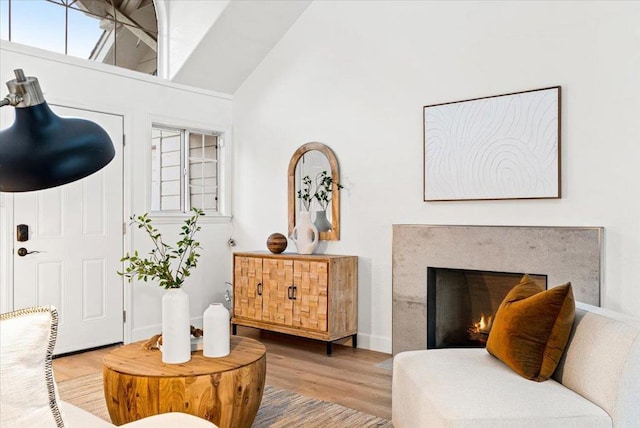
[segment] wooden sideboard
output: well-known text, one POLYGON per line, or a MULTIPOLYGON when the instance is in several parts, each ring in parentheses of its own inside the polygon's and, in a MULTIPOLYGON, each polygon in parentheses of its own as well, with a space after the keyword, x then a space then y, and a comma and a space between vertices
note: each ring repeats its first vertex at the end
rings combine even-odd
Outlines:
POLYGON ((233 333, 236 334, 237 325, 246 326, 320 340, 327 343, 327 355, 331 354, 333 341, 352 336, 352 347, 357 347, 357 256, 324 255, 274 254, 263 252, 234 253, 234 300, 232 322, 233 333))

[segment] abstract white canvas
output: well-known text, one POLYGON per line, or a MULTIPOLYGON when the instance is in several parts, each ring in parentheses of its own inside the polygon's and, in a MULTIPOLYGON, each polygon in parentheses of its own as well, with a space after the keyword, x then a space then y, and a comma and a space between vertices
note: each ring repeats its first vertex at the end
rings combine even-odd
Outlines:
POLYGON ((424 201, 496 199, 560 198, 560 86, 529 91, 434 105, 424 106, 424 201))

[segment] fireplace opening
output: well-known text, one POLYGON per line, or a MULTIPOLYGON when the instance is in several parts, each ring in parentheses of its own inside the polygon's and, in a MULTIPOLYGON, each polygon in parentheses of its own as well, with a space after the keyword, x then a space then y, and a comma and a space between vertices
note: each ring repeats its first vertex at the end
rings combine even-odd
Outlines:
MULTIPOLYGON (((494 315, 505 296, 522 279, 523 273, 518 273, 427 267, 427 349, 443 348, 484 347, 490 330, 494 315)), ((547 275, 529 274, 542 288, 547 289, 547 275)))

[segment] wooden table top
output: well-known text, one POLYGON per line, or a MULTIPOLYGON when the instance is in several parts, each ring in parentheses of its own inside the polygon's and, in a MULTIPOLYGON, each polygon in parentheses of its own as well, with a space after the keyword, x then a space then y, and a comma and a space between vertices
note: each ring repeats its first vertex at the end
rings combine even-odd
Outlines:
POLYGON ((233 370, 254 363, 266 354, 266 349, 263 344, 253 339, 231 335, 230 353, 227 357, 213 358, 204 357, 201 351, 195 351, 191 353, 191 360, 185 363, 177 364, 166 364, 162 362, 161 353, 158 349, 147 350, 142 347, 143 341, 134 343, 117 348, 107 354, 102 361, 105 367, 123 374, 148 377, 177 377, 205 375, 233 370))

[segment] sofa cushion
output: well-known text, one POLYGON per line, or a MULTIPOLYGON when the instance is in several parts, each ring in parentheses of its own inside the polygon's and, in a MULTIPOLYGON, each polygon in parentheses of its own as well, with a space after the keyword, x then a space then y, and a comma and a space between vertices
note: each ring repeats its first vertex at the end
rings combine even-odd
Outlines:
POLYGON ((61 400, 59 404, 62 413, 67 427, 74 428, 72 427, 103 428, 112 428, 116 426, 92 414, 87 411, 65 401, 61 400))
POLYGON ((198 428, 217 428, 217 426, 211 422, 193 415, 179 412, 171 412, 151 416, 122 425, 121 428, 175 428, 179 427, 198 428))
POLYGON ((496 312, 486 347, 487 351, 502 361, 523 377, 537 381, 547 380, 554 372, 561 358, 572 328, 575 314, 575 303, 570 282, 545 291, 541 289, 533 279, 526 275, 522 279, 507 295, 496 312))
MULTIPOLYGON (((184 427, 193 428, 217 428, 216 425, 204 419, 188 414, 176 412, 170 412, 146 417, 120 426, 123 428, 180 428, 184 427)), ((64 416, 66 425, 72 428, 76 427, 99 428, 112 428, 116 426, 84 410, 65 401, 60 401, 60 406, 64 416)))
POLYGON ((470 349, 436 349, 401 352, 394 357, 392 397, 392 421, 395 428, 429 427, 434 428, 532 428, 536 427, 555 428, 585 428, 612 427, 611 417, 602 409, 585 398, 553 380, 538 383, 529 381, 517 375, 508 367, 480 348, 470 349))
POLYGON ((58 396, 53 376, 52 357, 57 335, 58 315, 56 309, 48 306, 24 309, 0 315, 0 427, 64 427, 58 404, 58 396))

